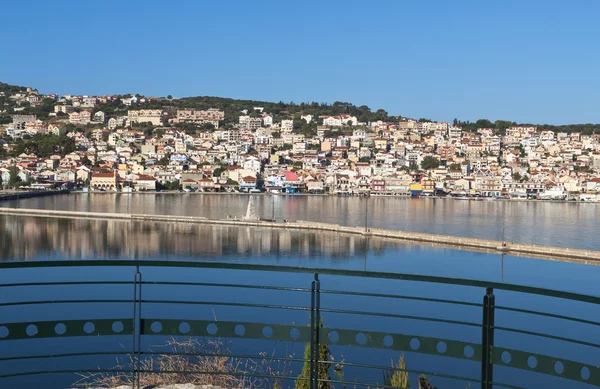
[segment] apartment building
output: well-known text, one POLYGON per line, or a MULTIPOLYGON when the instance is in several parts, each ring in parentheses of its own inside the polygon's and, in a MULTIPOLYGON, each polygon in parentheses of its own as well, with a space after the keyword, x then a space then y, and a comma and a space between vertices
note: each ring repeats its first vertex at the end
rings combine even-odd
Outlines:
POLYGON ((139 123, 150 122, 154 125, 161 125, 163 121, 163 111, 160 109, 143 109, 139 110, 129 110, 127 118, 130 123, 135 122, 139 123))

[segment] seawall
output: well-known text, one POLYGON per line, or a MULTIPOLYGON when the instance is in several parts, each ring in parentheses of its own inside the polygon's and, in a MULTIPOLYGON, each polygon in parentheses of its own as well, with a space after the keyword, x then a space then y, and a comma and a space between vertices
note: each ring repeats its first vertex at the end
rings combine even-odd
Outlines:
POLYGON ((45 197, 49 196, 65 194, 69 194, 71 192, 65 189, 63 190, 48 190, 25 192, 20 192, 16 191, 11 193, 0 194, 0 201, 15 200, 38 197, 45 197))
POLYGON ((141 214, 66 211, 39 209, 7 208, 0 208, 0 214, 24 216, 62 218, 103 219, 128 221, 151 222, 188 223, 228 226, 241 226, 267 228, 321 231, 350 234, 389 239, 395 239, 414 242, 450 246, 458 248, 502 252, 509 254, 539 257, 546 258, 550 257, 554 258, 571 259, 584 263, 600 264, 600 251, 592 250, 587 250, 509 242, 453 236, 372 228, 365 232, 365 227, 353 227, 324 223, 305 221, 287 222, 249 221, 229 219, 223 220, 208 219, 203 217, 141 214))

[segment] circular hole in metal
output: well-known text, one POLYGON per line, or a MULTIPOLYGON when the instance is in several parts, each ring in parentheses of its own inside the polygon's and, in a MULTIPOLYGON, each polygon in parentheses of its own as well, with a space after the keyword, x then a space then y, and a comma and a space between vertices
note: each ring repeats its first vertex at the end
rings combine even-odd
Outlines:
POLYGON ((122 332, 124 328, 123 324, 121 321, 117 321, 112 324, 112 328, 113 332, 118 333, 122 332))
POLYGON ((273 333, 273 329, 271 327, 267 326, 266 326, 262 328, 262 333, 264 337, 268 338, 272 337, 273 333))
POLYGON ((207 332, 211 335, 216 335, 216 334, 218 331, 218 327, 215 323, 211 323, 207 325, 207 332))
POLYGON ((181 322, 178 328, 180 333, 186 334, 191 331, 189 330, 191 329, 189 324, 186 322, 181 322))
POLYGON ((290 337, 295 340, 297 340, 300 336, 300 330, 296 328, 294 328, 290 330, 290 337))
POLYGON ((420 343, 419 339, 415 338, 412 338, 409 343, 410 346, 412 350, 418 350, 420 347, 420 343))
POLYGON ((87 322, 86 324, 85 322, 83 329, 85 333, 90 334, 94 332, 95 330, 95 326, 93 323, 89 322, 87 322))
POLYGON ((558 375, 563 374, 564 370, 564 364, 560 361, 556 361, 554 364, 554 370, 558 375))
POLYGON ((61 335, 65 334, 67 329, 65 324, 63 323, 57 323, 55 326, 54 330, 56 334, 61 335))
POLYGON ((360 333, 356 335, 355 339, 356 343, 360 344, 361 345, 365 345, 367 341, 367 338, 365 334, 361 333, 360 333))
POLYGON ((239 336, 243 336, 245 333, 245 327, 242 325, 236 325, 234 329, 235 334, 239 336))
POLYGON ((474 354, 474 350, 472 346, 468 345, 467 344, 464 348, 463 353, 466 358, 472 358, 474 354))
POLYGON ((38 332, 38 327, 33 324, 31 324, 26 327, 26 334, 29 336, 35 336, 38 332))
POLYGON ((501 359, 503 363, 508 365, 509 364, 511 363, 512 358, 511 354, 507 351, 503 351, 501 355, 501 359))
POLYGON ((447 351, 447 346, 445 342, 441 341, 437 343, 436 348, 438 352, 438 353, 443 354, 447 351))
POLYGON ((162 325, 160 322, 156 321, 151 324, 151 331, 154 333, 160 333, 162 330, 162 325))
POLYGON ((5 326, 0 326, 0 338, 4 338, 8 336, 9 335, 9 331, 7 327, 5 326))
POLYGON ((391 347, 393 344, 394 343, 393 338, 391 335, 385 335, 383 339, 383 345, 386 347, 391 347))
POLYGON ((331 342, 335 343, 339 341, 339 335, 337 331, 330 331, 328 335, 328 339, 329 338, 331 342))
POLYGON ((589 368, 584 366, 581 370, 580 373, 581 378, 586 381, 590 379, 590 372, 589 368))
POLYGON ((527 366, 528 364, 529 368, 534 369, 537 367, 537 361, 536 357, 532 356, 529 356, 527 359, 527 366))

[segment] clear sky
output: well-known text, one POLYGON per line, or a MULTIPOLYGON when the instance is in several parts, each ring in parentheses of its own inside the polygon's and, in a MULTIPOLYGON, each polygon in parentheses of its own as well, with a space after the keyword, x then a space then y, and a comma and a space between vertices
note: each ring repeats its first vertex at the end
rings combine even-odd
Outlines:
POLYGON ((87 94, 137 93, 160 96, 183 96, 206 95, 274 101, 346 101, 410 117, 449 121, 453 120, 500 119, 549 124, 600 122, 600 0, 508 0, 372 1, 334 0, 272 1, 148 0, 58 1, 37 0, 31 1, 5 1, 0 5, 2 41, 0 61, 0 82, 37 87, 42 93, 87 94))

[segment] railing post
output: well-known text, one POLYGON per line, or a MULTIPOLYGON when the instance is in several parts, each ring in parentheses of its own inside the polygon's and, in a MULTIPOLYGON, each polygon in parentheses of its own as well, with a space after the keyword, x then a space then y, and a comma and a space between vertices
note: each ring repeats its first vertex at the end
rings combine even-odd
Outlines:
POLYGON ((141 319, 142 311, 141 307, 142 301, 142 276, 139 270, 139 265, 137 265, 134 277, 133 309, 132 328, 133 328, 132 335, 132 388, 135 389, 137 384, 137 388, 141 388, 140 383, 141 344, 142 321, 141 319))
POLYGON ((494 342, 494 328, 495 318, 494 314, 495 308, 495 297, 493 293, 493 288, 487 288, 486 293, 483 299, 483 311, 482 334, 482 361, 481 384, 481 389, 492 389, 493 375, 492 353, 494 342))
POLYGON ((314 278, 311 289, 311 321, 310 326, 311 332, 310 343, 310 383, 309 387, 312 389, 318 389, 318 375, 319 371, 318 367, 319 359, 319 340, 320 318, 320 282, 318 278, 318 274, 314 274, 314 278))

